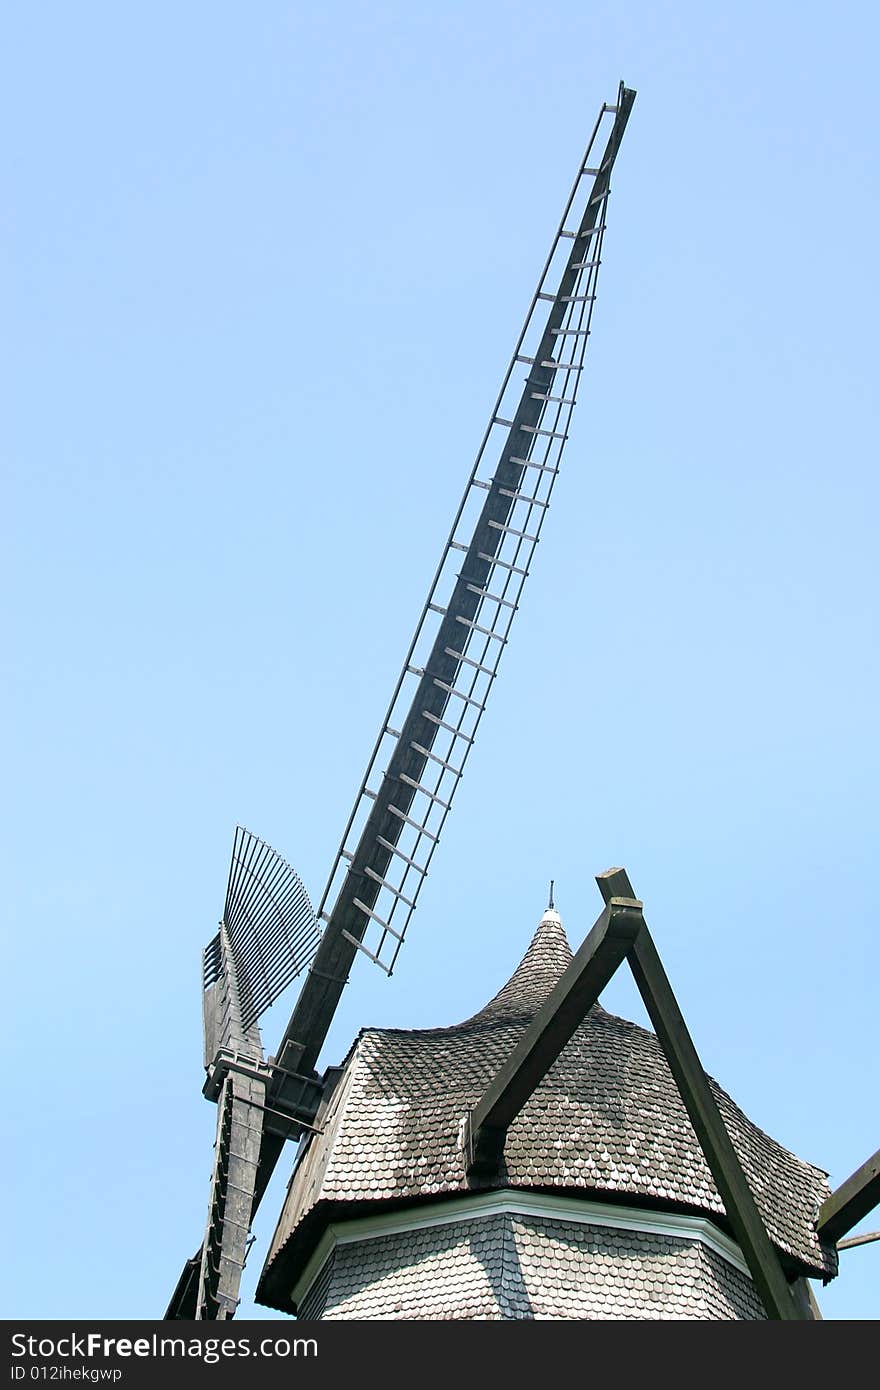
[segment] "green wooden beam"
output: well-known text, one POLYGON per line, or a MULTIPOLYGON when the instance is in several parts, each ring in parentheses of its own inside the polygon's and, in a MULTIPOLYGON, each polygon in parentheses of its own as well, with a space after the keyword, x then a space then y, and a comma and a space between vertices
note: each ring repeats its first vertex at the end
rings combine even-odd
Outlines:
POLYGON ((465 1120, 464 1141, 469 1173, 485 1175, 496 1171, 500 1163, 507 1129, 537 1087, 611 979, 643 925, 640 902, 629 898, 612 898, 509 1057, 465 1120))
MULTIPOLYGON (((627 959, 759 1295, 770 1318, 788 1320, 810 1319, 819 1315, 809 1289, 792 1289, 768 1234, 642 914, 642 907, 623 868, 612 868, 596 878, 607 907, 501 1070, 464 1121, 464 1139, 470 1173, 494 1173, 500 1162, 508 1126, 541 1081, 621 963, 627 959)), ((840 1189, 844 1202, 863 1201, 866 1191, 876 1192, 878 1154, 840 1189), (845 1194, 854 1186, 862 1196, 845 1194)))
POLYGON ((827 1199, 820 1209, 818 1219, 818 1233, 821 1239, 837 1242, 880 1202, 880 1150, 878 1150, 827 1199))
POLYGON ((616 867, 607 870, 603 873, 596 876, 596 882, 599 887, 603 900, 607 905, 613 897, 629 898, 638 901, 626 871, 622 868, 616 867))
POLYGON ((771 1242, 661 962, 646 924, 630 948, 628 958, 632 972, 720 1195, 728 1217, 768 1316, 777 1319, 794 1320, 809 1316, 800 1300, 795 1300, 775 1248, 771 1242))
POLYGON ((793 1298, 800 1311, 800 1317, 805 1320, 823 1320, 822 1314, 809 1281, 806 1277, 800 1276, 789 1285, 793 1298))

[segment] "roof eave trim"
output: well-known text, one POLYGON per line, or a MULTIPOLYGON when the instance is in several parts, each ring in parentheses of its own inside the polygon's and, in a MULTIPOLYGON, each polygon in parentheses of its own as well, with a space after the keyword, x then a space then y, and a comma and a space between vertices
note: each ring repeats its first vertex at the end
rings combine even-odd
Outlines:
POLYGON ((290 1298, 292 1307, 298 1307, 337 1246, 468 1220, 477 1220, 503 1213, 573 1221, 583 1224, 664 1235, 680 1239, 698 1240, 750 1280, 751 1275, 738 1245, 706 1217, 619 1206, 548 1194, 520 1194, 511 1189, 500 1189, 478 1195, 447 1199, 440 1204, 432 1203, 335 1222, 328 1225, 291 1291, 290 1298))

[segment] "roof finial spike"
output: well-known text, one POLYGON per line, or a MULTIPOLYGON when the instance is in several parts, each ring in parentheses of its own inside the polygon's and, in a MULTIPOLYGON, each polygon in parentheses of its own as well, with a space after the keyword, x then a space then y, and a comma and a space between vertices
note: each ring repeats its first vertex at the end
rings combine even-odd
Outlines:
POLYGON ((550 886, 549 897, 548 910, 554 910, 554 880, 550 880, 550 886))

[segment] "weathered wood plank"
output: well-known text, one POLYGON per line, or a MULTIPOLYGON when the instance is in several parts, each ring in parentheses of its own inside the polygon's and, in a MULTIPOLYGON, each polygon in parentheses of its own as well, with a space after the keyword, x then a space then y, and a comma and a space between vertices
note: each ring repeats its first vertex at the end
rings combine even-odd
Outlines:
POLYGON ((201 1257, 196 1318, 221 1320, 233 1318, 238 1305, 241 1276, 247 1253, 248 1239, 253 1213, 263 1126, 266 1084, 263 1079, 231 1069, 226 1075, 218 1108, 218 1127, 206 1234, 201 1257))
POLYGON ((687 1111, 755 1285, 770 1318, 790 1320, 805 1317, 803 1305, 795 1301, 775 1249, 770 1240, 668 980, 646 925, 630 949, 628 958, 637 985, 687 1111))
MULTIPOLYGON (((672 1073, 755 1284, 770 1317, 786 1319, 814 1318, 815 1301, 805 1296, 796 1298, 785 1276, 776 1250, 771 1242, 679 1008, 646 924, 628 955, 629 964, 672 1073)), ((625 869, 613 867, 595 879, 606 902, 617 895, 635 896, 625 869)))

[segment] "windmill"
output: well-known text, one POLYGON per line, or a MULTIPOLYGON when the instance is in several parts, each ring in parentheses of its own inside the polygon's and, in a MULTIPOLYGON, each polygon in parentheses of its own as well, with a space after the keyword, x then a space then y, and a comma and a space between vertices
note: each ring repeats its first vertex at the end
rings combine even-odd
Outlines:
MULTIPOLYGON (((329 1160, 323 1136, 344 1125, 347 1072, 317 1073, 318 1058, 357 954, 391 975, 489 697, 542 529, 569 430, 591 326, 612 172, 636 93, 621 83, 615 103, 603 103, 535 291, 317 909, 293 869, 271 847, 243 827, 236 829, 223 918, 203 957, 205 1095, 219 1106, 208 1216, 202 1246, 184 1267, 165 1316, 225 1320, 235 1315, 252 1220, 288 1138, 302 1140, 300 1172, 319 1186, 329 1160), (264 1056, 258 1020, 291 981, 308 972, 275 1056, 264 1056)), ((491 1193, 518 1181, 504 1154, 506 1140, 595 1003, 609 976, 625 958, 633 968, 711 1174, 739 1244, 741 1269, 759 1291, 757 1304, 740 1288, 732 1302, 782 1317, 810 1316, 803 1275, 831 1276, 836 1269, 833 1242, 801 1231, 767 1234, 766 1213, 758 1210, 726 1126, 724 1107, 682 1038, 682 1026, 627 875, 617 870, 600 878, 606 909, 574 959, 557 937, 562 926, 551 904, 521 969, 501 994, 502 1012, 481 1011, 478 1035, 500 1026, 509 1056, 470 1098, 457 1127, 458 1190, 491 1193)), ((283 1215, 261 1284, 266 1301, 307 1316, 323 1316, 331 1263, 298 1236, 316 1225, 294 1182, 291 1191, 301 1229, 292 1242, 283 1215), (290 1249, 296 1254, 296 1299, 282 1290, 291 1279, 290 1249)), ((825 1196, 815 1170, 790 1170, 811 1201, 825 1196)))

